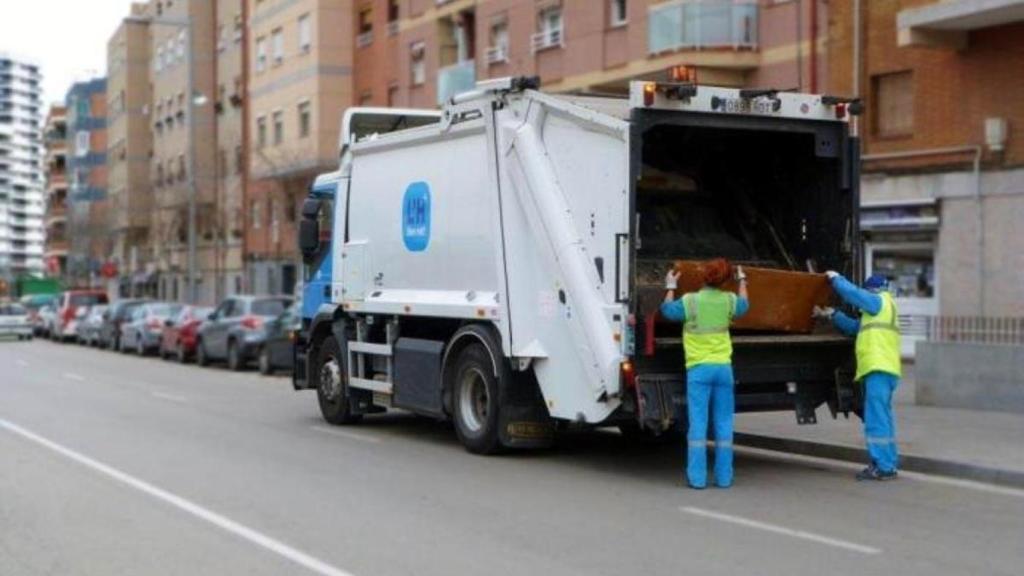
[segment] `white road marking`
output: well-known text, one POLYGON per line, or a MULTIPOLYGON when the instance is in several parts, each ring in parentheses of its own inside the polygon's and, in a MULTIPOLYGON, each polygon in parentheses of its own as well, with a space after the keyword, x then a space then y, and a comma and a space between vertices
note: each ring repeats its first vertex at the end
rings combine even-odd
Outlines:
POLYGON ((85 378, 79 374, 67 372, 61 375, 66 379, 75 381, 84 382, 85 378))
MULTIPOLYGON (((899 470, 899 478, 894 482, 899 482, 904 479, 977 491, 985 493, 1024 499, 1024 489, 1010 487, 991 484, 978 481, 899 470)), ((762 456, 774 459, 820 465, 852 471, 858 471, 864 468, 862 464, 811 456, 792 454, 757 448, 736 446, 734 450, 738 453, 744 453, 762 456)))
POLYGON ((353 576, 349 572, 342 570, 273 538, 190 501, 73 450, 56 443, 8 421, 0 418, 0 427, 12 433, 46 448, 114 480, 135 489, 235 535, 253 544, 280 556, 313 572, 325 576, 353 576))
POLYGON ((324 433, 346 438, 372 443, 380 443, 381 439, 377 437, 362 434, 334 428, 330 428, 325 426, 312 426, 312 429, 324 433))
POLYGON ((881 549, 810 532, 799 530, 746 518, 694 507, 680 507, 681 511, 694 515, 764 531, 844 549, 868 555, 876 555, 882 553, 881 549))
POLYGON ((28 362, 24 360, 18 359, 17 361, 16 359, 16 364, 21 367, 26 367, 30 366, 28 362))
POLYGON ((173 394, 169 394, 157 391, 154 391, 150 394, 155 398, 180 403, 187 403, 188 399, 183 396, 173 394))

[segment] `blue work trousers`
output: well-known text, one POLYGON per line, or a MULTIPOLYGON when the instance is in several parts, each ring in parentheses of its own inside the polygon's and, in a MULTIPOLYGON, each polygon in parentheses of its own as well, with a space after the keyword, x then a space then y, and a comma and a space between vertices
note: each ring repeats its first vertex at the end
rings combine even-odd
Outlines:
POLYGON ((892 409, 892 397, 900 379, 892 374, 881 372, 871 372, 864 377, 865 396, 864 419, 864 431, 867 450, 872 462, 879 470, 887 472, 896 470, 898 466, 898 452, 896 438, 895 422, 892 409))
POLYGON ((711 409, 715 446, 714 476, 716 484, 722 488, 732 485, 733 471, 733 427, 734 405, 734 378, 731 364, 700 364, 687 369, 687 405, 689 422, 687 460, 687 478, 690 485, 699 488, 705 487, 707 482, 707 440, 709 405, 711 409))

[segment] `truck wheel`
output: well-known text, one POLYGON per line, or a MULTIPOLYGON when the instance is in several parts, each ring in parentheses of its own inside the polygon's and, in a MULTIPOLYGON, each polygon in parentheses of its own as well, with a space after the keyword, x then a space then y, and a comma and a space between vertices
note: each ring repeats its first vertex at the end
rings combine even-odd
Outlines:
POLYGON ((230 371, 239 371, 243 369, 245 364, 244 360, 242 358, 237 342, 233 340, 228 342, 227 357, 227 365, 230 371))
POLYGON ((196 364, 199 366, 208 366, 210 363, 210 359, 205 349, 205 346, 202 340, 198 340, 196 347, 196 364))
POLYGON ((492 454, 501 448, 499 436, 499 386, 494 374, 494 367, 488 351, 482 344, 475 343, 469 345, 461 351, 454 369, 454 387, 453 408, 456 431, 460 441, 468 451, 478 454, 492 454))
POLYGON ((334 336, 328 336, 321 345, 315 368, 318 379, 317 393, 319 406, 323 417, 328 423, 336 425, 352 424, 359 422, 362 418, 362 414, 352 414, 345 377, 345 366, 340 348, 334 336))

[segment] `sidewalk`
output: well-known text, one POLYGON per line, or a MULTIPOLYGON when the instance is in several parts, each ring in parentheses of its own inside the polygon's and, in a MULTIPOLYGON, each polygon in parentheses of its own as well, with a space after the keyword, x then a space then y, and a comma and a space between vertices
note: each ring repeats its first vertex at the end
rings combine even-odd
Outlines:
MULTIPOLYGON (((900 449, 902 469, 957 477, 1024 488, 1024 415, 1016 414, 930 407, 913 405, 912 380, 907 383, 907 390, 897 395, 895 406, 897 435, 900 449)), ((861 420, 855 416, 833 420, 827 407, 823 406, 817 410, 818 424, 799 426, 793 413, 767 413, 737 414, 735 423, 736 443, 768 449, 866 463, 861 420)))

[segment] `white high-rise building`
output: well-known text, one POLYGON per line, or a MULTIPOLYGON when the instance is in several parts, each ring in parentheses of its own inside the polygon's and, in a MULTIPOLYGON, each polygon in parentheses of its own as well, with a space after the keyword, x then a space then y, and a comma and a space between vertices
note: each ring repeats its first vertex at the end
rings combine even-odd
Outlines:
POLYGON ((43 146, 41 136, 42 101, 41 73, 38 64, 0 51, 0 278, 9 280, 24 274, 42 275, 44 268, 44 209, 43 146))

